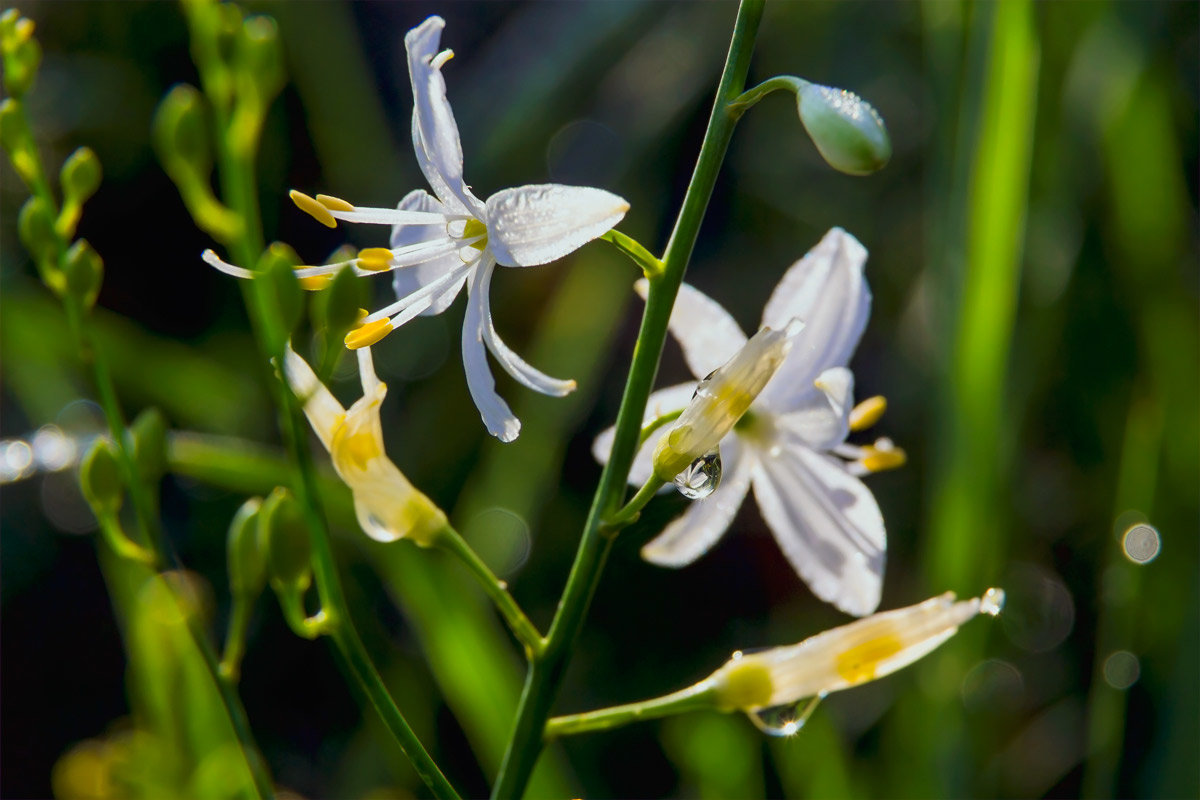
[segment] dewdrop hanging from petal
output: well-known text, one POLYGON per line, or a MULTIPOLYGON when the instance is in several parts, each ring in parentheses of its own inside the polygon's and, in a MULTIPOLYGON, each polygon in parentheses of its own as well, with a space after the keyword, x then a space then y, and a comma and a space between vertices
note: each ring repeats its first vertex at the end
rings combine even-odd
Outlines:
MULTIPOLYGON (((319 194, 315 198, 293 190, 291 197, 298 207, 329 228, 339 221, 392 225, 389 247, 366 247, 353 259, 332 265, 299 267, 296 275, 311 288, 321 288, 323 279, 348 266, 361 276, 392 272, 397 301, 368 313, 344 339, 350 349, 369 347, 418 315, 442 313, 466 285, 469 300, 462 334, 462 351, 469 390, 489 432, 507 443, 519 435, 520 422, 496 392, 486 353, 490 353, 515 380, 536 392, 562 397, 575 389, 575 381, 551 378, 525 362, 502 341, 495 329, 488 299, 491 278, 496 265, 515 267, 542 265, 563 257, 616 226, 630 206, 623 198, 602 189, 554 184, 530 185, 502 190, 481 202, 464 180, 462 147, 440 68, 453 57, 450 50, 438 50, 444 21, 435 15, 407 33, 405 43, 414 103, 412 134, 416 160, 434 193, 418 190, 407 193, 395 209, 359 207, 338 198, 319 194)), ((222 271, 243 278, 253 277, 252 271, 226 263, 207 250, 204 260, 222 271)))
POLYGON ((654 473, 663 481, 673 480, 695 462, 716 451, 720 442, 734 427, 783 363, 793 338, 804 326, 799 320, 791 320, 782 331, 765 327, 755 334, 726 364, 714 371, 697 386, 691 401, 676 421, 660 438, 653 454, 654 473))
POLYGON ((750 654, 737 653, 700 685, 713 689, 717 708, 744 711, 764 731, 777 735, 789 735, 798 731, 819 700, 828 694, 887 676, 925 656, 955 634, 961 625, 980 613, 996 617, 1004 605, 1004 591, 992 588, 978 598, 957 602, 952 591, 910 607, 876 614, 813 636, 795 645, 774 648, 750 654))

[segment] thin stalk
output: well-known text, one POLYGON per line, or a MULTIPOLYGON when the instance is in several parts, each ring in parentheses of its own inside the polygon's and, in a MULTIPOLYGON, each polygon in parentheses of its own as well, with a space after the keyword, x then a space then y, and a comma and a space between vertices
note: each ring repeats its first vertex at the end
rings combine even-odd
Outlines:
POLYGON ((626 505, 616 512, 603 523, 604 529, 618 530, 631 524, 637 520, 640 515, 640 511, 646 506, 664 484, 663 480, 652 474, 634 496, 626 505))
POLYGON ((650 289, 618 417, 610 460, 603 471, 564 592, 548 635, 545 652, 530 665, 510 742, 492 793, 492 798, 519 798, 523 793, 543 745, 544 727, 616 532, 602 530, 602 521, 618 509, 624 495, 626 481, 638 444, 643 415, 655 377, 667 331, 667 324, 736 122, 728 104, 742 93, 765 0, 743 0, 738 11, 730 48, 698 159, 663 260, 663 271, 649 279, 650 289))
POLYGON ((775 76, 746 91, 730 103, 730 110, 739 116, 759 102, 765 96, 775 91, 787 91, 796 96, 809 82, 794 76, 775 76))
POLYGON ((663 263, 635 239, 612 228, 599 238, 612 244, 640 267, 647 278, 655 277, 663 271, 663 263))
POLYGON ((649 720, 696 710, 710 710, 714 708, 714 685, 707 680, 700 683, 661 697, 597 710, 579 714, 556 717, 547 722, 545 733, 547 739, 614 728, 641 721, 649 720))
POLYGON ((457 558, 467 567, 503 617, 513 633, 526 649, 528 657, 532 659, 541 655, 545 646, 545 641, 541 633, 529 619, 507 590, 507 585, 495 575, 457 531, 446 525, 436 536, 435 545, 457 558))
MULTIPOLYGON (((279 414, 279 425, 292 468, 291 483, 310 532, 314 573, 323 616, 321 628, 331 636, 363 691, 418 774, 437 798, 459 797, 397 707, 353 625, 338 573, 324 517, 319 505, 315 473, 307 446, 306 429, 292 393, 278 380, 271 381, 272 391, 279 414)), ((263 248, 254 166, 254 147, 231 147, 229 117, 214 101, 218 114, 217 127, 218 159, 223 202, 242 219, 242 235, 229 245, 236 259, 246 264, 255 264, 263 248)), ((268 352, 267 343, 287 341, 281 322, 259 300, 252 284, 244 283, 243 296, 255 337, 268 360, 283 364, 283 352, 268 352)))

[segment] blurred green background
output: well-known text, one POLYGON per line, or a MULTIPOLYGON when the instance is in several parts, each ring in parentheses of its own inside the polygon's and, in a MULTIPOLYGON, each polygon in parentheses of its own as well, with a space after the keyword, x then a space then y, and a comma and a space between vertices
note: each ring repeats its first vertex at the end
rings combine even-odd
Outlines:
MULTIPOLYGON (((739 125, 687 277, 752 329, 779 275, 835 224, 867 245, 875 312, 853 363, 860 397, 886 394, 890 410, 877 430, 908 450, 908 467, 871 478, 889 529, 883 608, 907 605, 949 589, 968 597, 1000 584, 1010 601, 999 621, 976 621, 933 656, 894 677, 828 698, 799 736, 770 741, 739 716, 693 715, 568 740, 544 758, 537 791, 593 797, 1195 797, 1200 790, 1200 613, 1197 193, 1198 4, 1190 2, 768 3, 750 80, 787 72, 861 93, 886 119, 896 151, 890 166, 871 178, 848 178, 824 167, 784 96, 768 97, 739 125)), ((278 20, 290 78, 264 128, 259 183, 265 231, 315 262, 341 244, 382 245, 387 232, 367 225, 324 230, 286 201, 289 187, 385 206, 424 183, 411 153, 403 33, 434 12, 447 17, 448 92, 462 133, 468 179, 481 197, 506 186, 551 181, 600 185, 632 201, 622 229, 660 251, 695 158, 736 9, 731 3, 309 3, 245 5, 278 20)), ((228 734, 190 712, 211 702, 211 687, 179 667, 191 657, 160 620, 144 620, 128 582, 104 582, 91 519, 68 470, 20 471, 28 454, 54 468, 101 425, 60 314, 16 240, 14 219, 26 195, 6 161, 0 173, 0 411, 2 614, 0 796, 104 796, 99 774, 200 751, 189 791, 225 797, 240 781, 218 747, 228 734)), ((199 578, 219 637, 227 614, 224 531, 240 502, 275 485, 273 461, 238 479, 186 467, 213 434, 277 445, 273 415, 236 284, 199 261, 206 246, 150 148, 150 120, 159 98, 177 81, 197 82, 181 10, 166 2, 25 3, 46 55, 30 104, 43 157, 52 170, 79 144, 95 148, 106 175, 79 228, 106 260, 98 323, 128 413, 156 405, 179 432, 161 502, 172 551, 199 578)), ((442 505, 543 627, 553 612, 598 475, 589 443, 614 417, 636 329, 635 272, 610 248, 594 243, 553 268, 500 271, 492 288, 498 330, 533 365, 580 382, 568 400, 543 398, 497 378, 526 427, 512 446, 488 438, 467 395, 457 345, 463 305, 406 326, 374 349, 390 393, 384 410, 389 452, 414 483, 442 505)), ((557 706, 566 713, 663 693, 703 677, 736 649, 790 643, 847 620, 806 591, 749 502, 729 535, 696 565, 675 573, 641 563, 637 549, 681 504, 663 498, 617 544, 557 706)), ((463 793, 484 794, 508 731, 521 671, 519 655, 462 568, 405 544, 376 547, 357 531, 336 489, 331 504, 343 570, 357 622, 405 713, 463 793)), ((405 797, 425 790, 347 682, 329 644, 295 638, 270 597, 258 603, 240 692, 275 781, 306 797, 405 797)), ((686 377, 677 349, 668 345, 659 385, 686 377)), ((339 367, 343 400, 358 396, 352 358, 339 367)), ((371 287, 378 306, 389 290, 382 278, 371 287)))

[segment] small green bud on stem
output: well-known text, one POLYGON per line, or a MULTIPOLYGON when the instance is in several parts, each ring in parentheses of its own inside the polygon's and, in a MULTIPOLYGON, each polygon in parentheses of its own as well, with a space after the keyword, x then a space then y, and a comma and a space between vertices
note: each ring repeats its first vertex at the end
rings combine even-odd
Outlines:
POLYGON ((872 106, 853 92, 805 82, 796 93, 799 114, 803 124, 825 161, 839 171, 853 175, 865 175, 879 170, 890 160, 892 149, 884 122, 872 106))

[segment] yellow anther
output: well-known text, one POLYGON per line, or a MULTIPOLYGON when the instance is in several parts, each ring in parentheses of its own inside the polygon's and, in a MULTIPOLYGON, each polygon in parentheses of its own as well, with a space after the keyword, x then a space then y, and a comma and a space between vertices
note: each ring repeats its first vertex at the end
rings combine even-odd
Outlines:
POLYGON ((850 431, 862 431, 875 425, 885 412, 887 407, 886 397, 881 396, 874 396, 857 404, 850 412, 848 422, 850 431))
POLYGON ((336 220, 329 212, 327 207, 313 198, 297 190, 291 190, 288 195, 298 208, 311 216, 322 224, 330 228, 336 227, 336 220))
POLYGON ((372 247, 361 250, 358 255, 359 266, 363 269, 371 271, 384 271, 390 268, 393 254, 390 249, 381 247, 372 247))
POLYGON ((319 203, 332 211, 352 212, 356 209, 352 204, 339 198, 323 194, 318 194, 315 199, 319 203))
POLYGON ((18 20, 14 29, 17 41, 22 42, 26 41, 31 38, 35 30, 35 25, 34 21, 28 18, 22 18, 18 20))
POLYGON ((373 345, 390 333, 392 329, 390 319, 383 318, 362 325, 347 333, 344 339, 345 346, 349 349, 357 349, 373 345))
POLYGON ((299 278, 299 283, 302 289, 309 291, 319 291, 325 289, 332 281, 332 275, 316 275, 299 278))
POLYGON ((858 684, 874 679, 880 663, 902 651, 904 645, 896 635, 883 635, 853 647, 840 654, 837 658, 835 667, 839 675, 852 685, 858 684))
POLYGON ((859 463, 868 471, 872 473, 902 467, 906 462, 906 453, 902 448, 893 447, 881 449, 873 446, 863 448, 864 454, 859 463))

